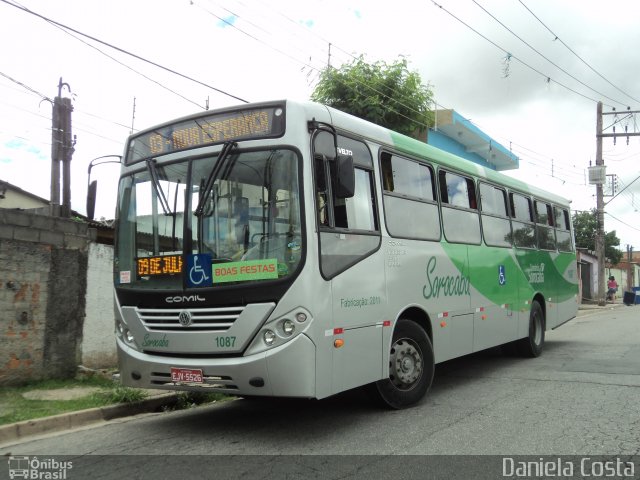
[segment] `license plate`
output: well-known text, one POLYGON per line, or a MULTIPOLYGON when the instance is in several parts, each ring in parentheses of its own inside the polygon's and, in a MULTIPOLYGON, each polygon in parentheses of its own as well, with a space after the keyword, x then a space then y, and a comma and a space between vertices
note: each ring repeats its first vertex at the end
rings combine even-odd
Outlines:
POLYGON ((181 383, 203 383, 203 375, 201 369, 191 369, 175 368, 171 367, 171 378, 172 382, 181 383))

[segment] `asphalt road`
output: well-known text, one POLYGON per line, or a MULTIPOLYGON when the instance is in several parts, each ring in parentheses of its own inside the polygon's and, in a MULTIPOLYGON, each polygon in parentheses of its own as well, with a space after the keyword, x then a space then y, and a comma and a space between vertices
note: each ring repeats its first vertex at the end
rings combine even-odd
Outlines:
MULTIPOLYGON (((71 456, 76 459, 89 455, 248 455, 281 456, 320 455, 314 461, 320 464, 314 471, 330 472, 339 478, 340 468, 325 455, 398 455, 496 455, 500 457, 520 455, 547 456, 585 456, 606 455, 612 458, 640 453, 640 307, 619 307, 582 312, 580 316, 556 330, 547 332, 544 354, 536 359, 505 357, 496 349, 437 365, 434 383, 426 399, 415 407, 400 411, 389 411, 377 409, 361 392, 351 392, 321 401, 275 400, 240 400, 182 411, 132 417, 1 447, 2 455, 71 456)), ((382 472, 371 460, 366 462, 372 472, 382 472)), ((632 478, 640 478, 637 465, 632 478)), ((251 461, 243 460, 246 469, 251 461)))

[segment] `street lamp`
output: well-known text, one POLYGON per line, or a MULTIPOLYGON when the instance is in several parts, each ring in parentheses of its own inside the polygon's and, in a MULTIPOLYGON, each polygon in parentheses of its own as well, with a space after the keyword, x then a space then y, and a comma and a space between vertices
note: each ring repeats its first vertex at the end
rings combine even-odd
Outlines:
POLYGON ((87 200, 86 205, 87 217, 92 221, 94 217, 97 189, 97 182, 95 179, 92 183, 90 180, 91 171, 94 166, 110 163, 121 163, 122 159, 122 155, 105 155, 92 159, 89 163, 88 169, 87 200), (108 158, 118 158, 118 160, 104 160, 108 158), (99 160, 103 160, 105 161, 97 162, 99 160))

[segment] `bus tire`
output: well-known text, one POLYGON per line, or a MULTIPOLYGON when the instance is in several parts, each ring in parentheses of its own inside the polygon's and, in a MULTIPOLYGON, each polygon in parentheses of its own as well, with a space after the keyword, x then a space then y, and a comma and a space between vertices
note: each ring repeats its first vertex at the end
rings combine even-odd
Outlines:
POLYGON ((545 336, 545 322, 544 313, 542 308, 538 301, 534 300, 531 306, 529 322, 529 332, 528 336, 516 342, 516 347, 517 351, 521 356, 530 358, 537 357, 541 354, 544 346, 545 336))
POLYGON ((389 377, 371 384, 370 389, 377 401, 387 408, 400 409, 410 406, 422 399, 431 386, 434 375, 434 355, 431 341, 423 328, 413 321, 406 319, 400 319, 397 323, 393 335, 389 361, 389 377))

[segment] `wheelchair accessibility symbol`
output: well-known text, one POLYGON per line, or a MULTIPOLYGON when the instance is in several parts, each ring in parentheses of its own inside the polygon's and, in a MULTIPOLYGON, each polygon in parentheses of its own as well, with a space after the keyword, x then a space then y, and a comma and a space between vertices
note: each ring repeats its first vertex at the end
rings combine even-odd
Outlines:
POLYGON ((188 276, 188 281, 187 283, 189 287, 203 287, 212 286, 213 283, 212 278, 212 273, 211 269, 212 263, 212 258, 210 254, 195 254, 189 256, 187 260, 188 276))
POLYGON ((499 265, 499 275, 498 281, 499 279, 499 286, 500 284, 502 286, 506 284, 506 278, 505 269, 504 265, 499 265))

